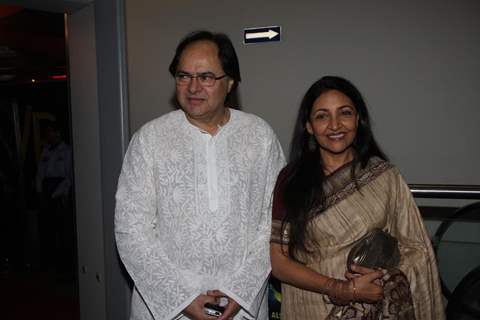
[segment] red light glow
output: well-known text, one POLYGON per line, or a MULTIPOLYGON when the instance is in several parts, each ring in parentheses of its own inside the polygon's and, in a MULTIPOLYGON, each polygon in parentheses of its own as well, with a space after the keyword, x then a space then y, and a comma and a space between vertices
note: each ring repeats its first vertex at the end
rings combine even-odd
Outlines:
POLYGON ((68 77, 65 75, 53 75, 49 77, 52 79, 57 80, 61 79, 65 79, 68 77))

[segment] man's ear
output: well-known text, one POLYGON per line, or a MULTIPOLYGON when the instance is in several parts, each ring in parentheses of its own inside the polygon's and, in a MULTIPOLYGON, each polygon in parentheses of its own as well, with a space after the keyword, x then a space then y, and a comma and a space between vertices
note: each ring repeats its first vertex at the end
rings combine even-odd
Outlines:
POLYGON ((228 80, 227 89, 227 91, 229 94, 235 82, 235 80, 231 79, 228 80))

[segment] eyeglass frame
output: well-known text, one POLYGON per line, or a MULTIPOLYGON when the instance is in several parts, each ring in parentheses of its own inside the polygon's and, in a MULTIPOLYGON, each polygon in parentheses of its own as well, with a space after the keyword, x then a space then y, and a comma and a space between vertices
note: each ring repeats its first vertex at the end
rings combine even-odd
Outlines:
POLYGON ((223 74, 223 75, 217 77, 213 72, 202 72, 193 74, 186 72, 181 71, 177 71, 174 75, 175 82, 177 85, 184 86, 189 85, 193 79, 193 78, 197 78, 197 79, 201 85, 207 87, 211 87, 215 85, 216 81, 224 78, 228 76, 227 74, 223 74), (213 80, 212 84, 206 84, 202 82, 201 78, 203 75, 203 77, 207 76, 211 76, 213 80), (179 77, 180 76, 181 76, 189 78, 187 82, 180 82, 179 77))

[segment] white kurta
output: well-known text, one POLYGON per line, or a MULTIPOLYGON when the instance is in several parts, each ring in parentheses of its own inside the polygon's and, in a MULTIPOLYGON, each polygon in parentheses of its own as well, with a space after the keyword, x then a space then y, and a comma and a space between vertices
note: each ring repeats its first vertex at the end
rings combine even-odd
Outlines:
POLYGON ((269 244, 272 191, 279 171, 285 164, 280 144, 268 124, 256 116, 231 109, 230 121, 213 136, 202 131, 188 122, 182 110, 173 111, 144 125, 133 137, 124 160, 116 197, 115 233, 120 256, 135 284, 132 300, 131 319, 164 319, 185 318, 180 312, 199 295, 213 289, 218 289, 234 299, 241 305, 242 309, 234 319, 267 319, 266 283, 270 271, 269 244))

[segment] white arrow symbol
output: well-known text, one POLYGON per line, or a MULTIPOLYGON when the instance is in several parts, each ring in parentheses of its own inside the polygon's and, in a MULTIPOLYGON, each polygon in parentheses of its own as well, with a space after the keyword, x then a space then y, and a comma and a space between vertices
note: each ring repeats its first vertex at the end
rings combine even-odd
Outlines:
POLYGON ((263 38, 267 38, 271 39, 279 34, 279 33, 274 31, 274 30, 269 29, 268 32, 264 32, 248 33, 246 35, 246 39, 254 39, 263 38))

